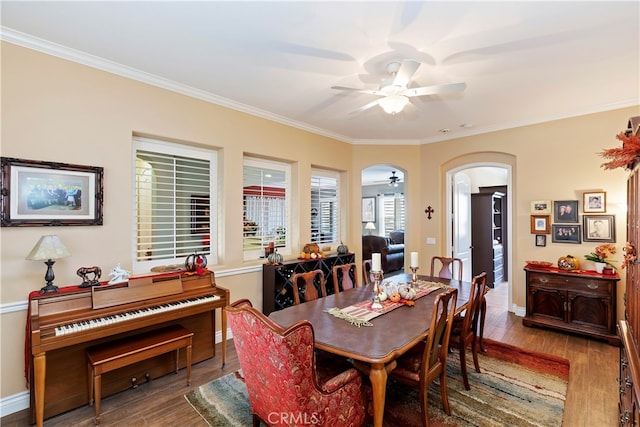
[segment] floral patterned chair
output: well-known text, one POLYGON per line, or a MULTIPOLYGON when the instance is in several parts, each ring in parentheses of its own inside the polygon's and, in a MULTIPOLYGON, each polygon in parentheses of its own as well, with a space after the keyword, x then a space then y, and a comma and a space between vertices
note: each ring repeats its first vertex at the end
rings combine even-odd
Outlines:
POLYGON ((244 299, 236 302, 226 309, 227 319, 233 334, 234 343, 245 380, 253 416, 253 426, 259 426, 261 420, 271 426, 297 425, 304 424, 335 427, 346 426, 362 426, 365 420, 365 406, 367 396, 360 373, 352 367, 336 372, 340 367, 333 365, 321 366, 316 364, 314 349, 314 335, 312 325, 306 321, 300 321, 285 329, 281 327, 252 306, 249 300, 244 299))

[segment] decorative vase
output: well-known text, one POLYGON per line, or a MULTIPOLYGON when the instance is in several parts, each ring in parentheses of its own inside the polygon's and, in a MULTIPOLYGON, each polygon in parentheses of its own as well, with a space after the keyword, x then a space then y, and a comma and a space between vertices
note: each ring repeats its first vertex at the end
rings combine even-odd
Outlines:
POLYGON ((603 262, 594 262, 595 266, 596 272, 601 274, 603 273, 603 269, 607 266, 607 263, 603 262))

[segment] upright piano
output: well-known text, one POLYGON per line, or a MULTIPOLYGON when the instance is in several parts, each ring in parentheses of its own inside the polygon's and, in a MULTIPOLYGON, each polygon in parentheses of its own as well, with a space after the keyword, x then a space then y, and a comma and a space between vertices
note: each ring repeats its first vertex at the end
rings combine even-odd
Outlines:
MULTIPOLYGON (((196 363, 215 356, 215 309, 229 305, 229 290, 216 286, 214 272, 208 271, 200 276, 182 272, 161 274, 130 279, 124 283, 87 288, 69 287, 52 294, 31 293, 29 301, 27 352, 30 356, 29 372, 32 421, 42 427, 44 419, 84 405, 88 403, 88 384, 86 364, 86 348, 99 344, 174 324, 179 324, 193 332, 192 362, 196 363)), ((104 376, 102 388, 104 397, 132 387, 132 378, 142 379, 159 377, 175 370, 174 356, 170 353, 125 367, 104 376)), ((226 356, 226 316, 221 312, 222 349, 222 366, 226 356)), ((186 362, 181 355, 180 366, 184 367, 186 362)))

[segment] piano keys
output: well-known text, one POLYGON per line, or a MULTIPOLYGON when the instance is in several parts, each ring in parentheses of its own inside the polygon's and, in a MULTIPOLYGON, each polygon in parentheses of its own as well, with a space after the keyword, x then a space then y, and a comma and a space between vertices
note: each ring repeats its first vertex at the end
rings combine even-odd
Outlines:
MULTIPOLYGON (((30 332, 31 374, 30 383, 32 421, 41 426, 44 419, 88 403, 85 351, 87 347, 173 324, 179 324, 194 332, 192 358, 195 363, 215 356, 215 310, 229 305, 229 290, 216 286, 213 272, 200 276, 171 273, 132 279, 127 283, 83 289, 63 287, 59 293, 41 295, 34 292, 30 297, 30 332)), ((103 380, 103 395, 109 395, 131 387, 131 377, 144 377, 147 373, 153 378, 166 374, 176 369, 170 353, 107 374, 103 380)), ((221 313, 222 362, 224 366, 226 354, 226 317, 221 313)), ((186 361, 181 359, 180 363, 183 367, 186 361)))

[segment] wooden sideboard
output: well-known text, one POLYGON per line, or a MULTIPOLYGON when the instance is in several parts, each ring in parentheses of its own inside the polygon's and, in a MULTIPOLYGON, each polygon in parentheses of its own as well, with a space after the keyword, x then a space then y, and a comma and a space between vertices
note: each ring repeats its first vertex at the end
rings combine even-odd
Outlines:
POLYGON ((355 255, 351 253, 342 255, 331 255, 321 259, 284 261, 284 263, 276 265, 265 264, 263 267, 263 313, 267 315, 274 311, 293 305, 293 291, 292 284, 290 280, 292 275, 296 273, 307 272, 318 269, 324 273, 327 296, 334 293, 332 273, 333 266, 346 264, 355 262, 355 255))
POLYGON ((542 326, 589 336, 594 338, 607 340, 611 345, 620 345, 620 340, 616 330, 616 302, 618 274, 611 276, 596 274, 565 271, 554 269, 540 269, 527 266, 525 268, 526 274, 526 314, 522 321, 525 326, 542 326))

